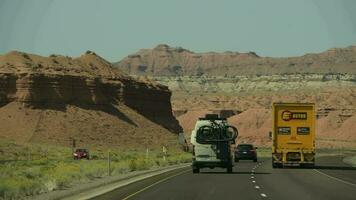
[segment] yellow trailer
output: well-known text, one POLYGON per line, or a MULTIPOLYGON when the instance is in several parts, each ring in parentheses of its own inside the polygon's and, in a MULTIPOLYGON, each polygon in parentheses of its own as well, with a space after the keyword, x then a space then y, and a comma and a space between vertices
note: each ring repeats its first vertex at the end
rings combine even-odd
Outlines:
POLYGON ((315 110, 315 103, 273 103, 273 123, 272 142, 273 140, 272 149, 272 164, 273 168, 285 166, 285 165, 307 167, 313 167, 315 162, 315 123, 316 119, 315 110))

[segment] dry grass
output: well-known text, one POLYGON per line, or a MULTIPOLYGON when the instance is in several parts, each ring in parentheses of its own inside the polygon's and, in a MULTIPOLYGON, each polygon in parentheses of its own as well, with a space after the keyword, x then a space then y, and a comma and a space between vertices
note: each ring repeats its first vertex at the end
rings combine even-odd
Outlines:
MULTIPOLYGON (((84 183, 98 178, 102 178, 108 176, 108 162, 107 158, 108 150, 93 150, 91 153, 93 159, 89 160, 73 160, 70 148, 52 146, 35 144, 19 145, 12 142, 0 140, 0 148, 1 152, 0 159, 0 199, 21 199, 25 197, 71 187, 80 183, 84 183)), ((159 150, 152 150, 147 153, 146 151, 131 150, 122 151, 118 150, 110 150, 111 164, 111 175, 117 175, 129 172, 182 163, 191 161, 191 154, 182 152, 178 150, 171 150, 165 160, 159 150)))

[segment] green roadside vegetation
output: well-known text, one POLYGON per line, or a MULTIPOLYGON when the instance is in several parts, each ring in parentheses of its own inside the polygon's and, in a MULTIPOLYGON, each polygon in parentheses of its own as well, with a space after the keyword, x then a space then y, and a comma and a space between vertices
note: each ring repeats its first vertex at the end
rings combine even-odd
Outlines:
MULTIPOLYGON (((11 141, 0 139, 0 199, 20 199, 34 195, 49 192, 55 190, 60 190, 84 183, 109 176, 108 165, 108 149, 90 148, 91 160, 74 160, 72 156, 72 149, 68 147, 38 144, 18 144, 11 141)), ((110 149, 110 172, 112 176, 123 174, 130 172, 143 170, 183 163, 190 163, 192 157, 191 153, 184 152, 178 149, 170 149, 167 155, 164 159, 161 147, 156 149, 142 149, 130 150, 110 149)), ((317 156, 328 155, 339 155, 347 153, 355 155, 356 149, 316 149, 317 156)), ((267 157, 271 157, 271 148, 267 147, 258 147, 257 152, 259 158, 267 157)), ((350 157, 347 161, 356 165, 355 157, 350 157)))
POLYGON ((110 174, 113 176, 134 171, 144 170, 171 165, 189 162, 191 161, 191 154, 178 150, 170 150, 164 159, 164 157, 161 149, 143 150, 124 150, 115 149, 107 150, 99 149, 90 149, 91 160, 74 160, 72 156, 72 148, 47 145, 33 144, 17 144, 13 142, 5 140, 0 140, 0 199, 21 199, 29 196, 67 188, 83 183, 108 176, 109 172, 108 156, 110 151, 110 174))

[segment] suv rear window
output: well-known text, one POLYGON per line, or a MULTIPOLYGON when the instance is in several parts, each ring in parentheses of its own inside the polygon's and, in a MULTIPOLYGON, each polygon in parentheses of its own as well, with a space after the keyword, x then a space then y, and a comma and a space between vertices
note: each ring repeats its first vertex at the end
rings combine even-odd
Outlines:
POLYGON ((238 147, 238 150, 249 150, 253 149, 253 146, 251 145, 238 145, 237 149, 238 147))

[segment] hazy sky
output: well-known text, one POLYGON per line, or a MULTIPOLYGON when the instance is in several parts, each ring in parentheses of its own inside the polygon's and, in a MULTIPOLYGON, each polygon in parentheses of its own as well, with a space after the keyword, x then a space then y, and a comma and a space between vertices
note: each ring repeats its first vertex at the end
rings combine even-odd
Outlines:
POLYGON ((89 49, 94 51, 110 61, 117 61, 129 54, 133 53, 142 48, 152 48, 158 44, 165 43, 174 46, 180 46, 197 52, 216 51, 237 51, 241 52, 254 51, 259 55, 279 57, 284 56, 296 56, 311 52, 320 52, 333 47, 345 47, 351 45, 356 45, 356 0, 207 0, 41 0, 0 0, 0 55, 12 50, 19 50, 47 56, 52 53, 73 56, 78 56, 89 49))

